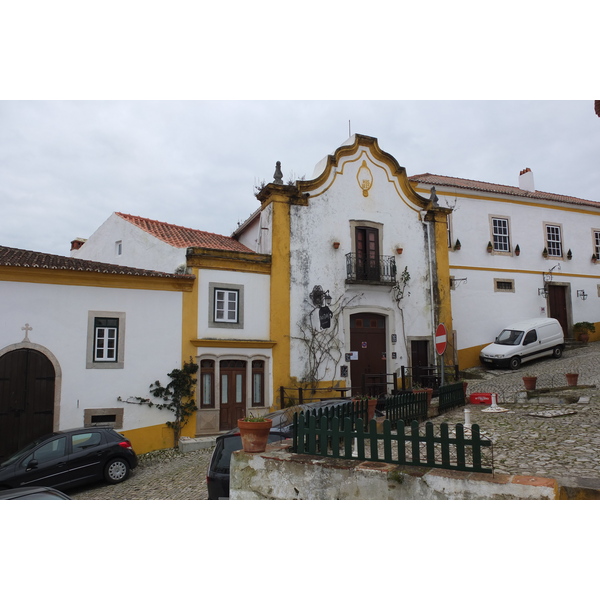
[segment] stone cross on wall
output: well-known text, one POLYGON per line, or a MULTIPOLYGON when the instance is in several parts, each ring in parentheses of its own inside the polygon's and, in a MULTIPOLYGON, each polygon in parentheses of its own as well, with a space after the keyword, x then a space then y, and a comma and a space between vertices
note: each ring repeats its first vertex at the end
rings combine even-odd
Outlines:
POLYGON ((22 330, 25 331, 25 336, 23 340, 21 341, 26 342, 30 342, 28 335, 28 332, 33 330, 33 328, 28 324, 30 323, 26 323, 24 327, 21 327, 22 330))

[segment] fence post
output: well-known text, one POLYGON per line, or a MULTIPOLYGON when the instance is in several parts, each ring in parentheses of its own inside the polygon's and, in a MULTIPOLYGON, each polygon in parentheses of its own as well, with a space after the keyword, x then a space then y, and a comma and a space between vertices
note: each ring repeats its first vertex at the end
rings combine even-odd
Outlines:
POLYGON ((283 409, 285 408, 285 404, 284 395, 285 394, 284 387, 282 386, 280 386, 280 408, 283 409))
POLYGON ((298 396, 299 404, 302 405, 303 403, 303 390, 300 386, 298 389, 298 396))

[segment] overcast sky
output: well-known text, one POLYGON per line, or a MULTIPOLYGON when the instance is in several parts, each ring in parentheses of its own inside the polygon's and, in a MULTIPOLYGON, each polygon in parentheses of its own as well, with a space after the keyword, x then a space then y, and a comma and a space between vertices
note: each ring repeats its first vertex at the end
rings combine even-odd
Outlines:
POLYGON ((71 239, 90 236, 114 210, 226 235, 258 207, 253 188, 262 181, 272 181, 276 160, 281 160, 284 179, 312 178, 315 165, 344 142, 352 132, 377 137, 381 148, 394 156, 410 175, 426 172, 517 186, 519 171, 527 166, 533 170, 536 189, 600 201, 600 119, 596 116, 591 101, 0 101, 0 245, 68 255, 71 239))

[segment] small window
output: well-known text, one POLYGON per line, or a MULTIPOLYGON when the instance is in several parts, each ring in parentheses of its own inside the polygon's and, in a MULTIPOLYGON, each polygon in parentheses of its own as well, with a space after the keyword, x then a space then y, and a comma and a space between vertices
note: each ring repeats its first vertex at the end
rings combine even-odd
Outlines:
POLYGON ((600 256, 600 230, 595 230, 593 231, 594 239, 594 254, 596 254, 596 256, 600 256))
POLYGON ((546 224, 546 248, 548 252, 548 256, 555 258, 563 256, 562 245, 562 233, 560 225, 552 224, 546 224))
POLYGON ((115 244, 115 253, 117 256, 121 256, 123 251, 123 242, 121 241, 117 241, 115 244))
POLYGON ((537 334, 535 329, 533 329, 528 332, 525 336, 523 343, 523 345, 527 345, 532 343, 536 341, 537 339, 537 334))
POLYGON ((214 322, 238 323, 238 290, 226 290, 216 289, 215 292, 214 311, 214 322))
POLYGON ((508 279, 494 279, 495 291, 500 292, 515 292, 514 285, 514 280, 508 279))
POLYGON ((509 222, 507 218, 496 217, 492 217, 492 229, 493 249, 497 252, 510 252, 509 222))
POLYGON ((94 362, 117 362, 118 354, 118 342, 119 320, 116 318, 96 318, 94 324, 94 362))
POLYGON ((123 429, 124 408, 104 408, 102 409, 84 409, 84 427, 110 427, 114 429, 123 429))
POLYGON ((119 312, 88 311, 88 331, 86 361, 86 369, 119 369, 124 368, 125 313, 119 312))
POLYGON ((220 328, 243 329, 244 325, 244 286, 235 284, 226 284, 209 282, 208 315, 208 326, 214 328, 220 328))

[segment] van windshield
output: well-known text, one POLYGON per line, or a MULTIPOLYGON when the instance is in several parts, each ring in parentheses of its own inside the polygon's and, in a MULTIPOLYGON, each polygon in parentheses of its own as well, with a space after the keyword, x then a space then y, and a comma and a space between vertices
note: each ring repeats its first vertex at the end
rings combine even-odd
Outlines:
POLYGON ((524 331, 505 329, 499 335, 494 342, 501 345, 507 345, 511 346, 520 344, 524 334, 524 331))

